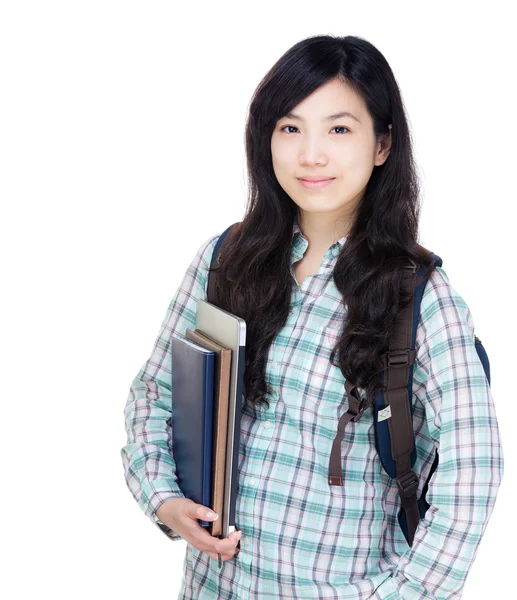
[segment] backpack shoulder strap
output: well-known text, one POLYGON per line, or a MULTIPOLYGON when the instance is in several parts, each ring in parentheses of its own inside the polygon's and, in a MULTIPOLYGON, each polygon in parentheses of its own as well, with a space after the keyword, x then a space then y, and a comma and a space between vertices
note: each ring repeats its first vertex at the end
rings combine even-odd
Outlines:
MULTIPOLYGON (((211 260, 210 267, 213 267, 216 263, 219 264, 220 260, 220 250, 227 236, 234 226, 238 225, 240 223, 234 223, 225 229, 221 234, 218 239, 216 243, 213 251, 211 260)), ((207 301, 213 304, 214 297, 215 283, 215 279, 211 277, 211 273, 212 272, 208 271, 207 282, 207 301)))
MULTIPOLYGON (((401 499, 401 507, 398 517, 399 523, 409 545, 412 546, 414 536, 420 520, 430 506, 425 500, 429 480, 438 463, 438 453, 436 453, 435 460, 421 498, 417 499, 419 479, 416 473, 412 470, 417 457, 413 425, 413 404, 412 397, 413 367, 416 356, 416 337, 422 297, 427 280, 423 276, 426 266, 412 263, 406 267, 403 283, 406 293, 411 294, 412 300, 398 316, 395 329, 388 343, 388 351, 381 355, 382 373, 382 387, 376 391, 374 406, 374 423, 376 446, 384 469, 389 476, 396 479, 401 499)), ((442 260, 438 255, 431 253, 436 266, 442 266, 442 260)))
MULTIPOLYGON (((399 523, 410 546, 420 519, 429 506, 423 497, 418 501, 416 495, 419 484, 419 479, 412 469, 416 460, 416 448, 414 443, 412 393, 413 366, 416 355, 415 343, 422 296, 427 281, 423 276, 427 267, 410 262, 405 268, 402 284, 411 301, 398 316, 395 328, 388 344, 388 351, 380 355, 381 387, 376 390, 373 403, 374 426, 376 447, 384 469, 390 477, 396 479, 402 502, 399 518, 399 523)), ((338 431, 333 443, 329 463, 329 485, 343 485, 341 453, 341 443, 347 422, 359 420, 369 404, 368 399, 361 399, 353 382, 346 380, 345 385, 349 402, 349 409, 340 417, 338 431)), ((435 265, 442 266, 442 261, 440 257, 431 252, 435 265)), ((433 467, 437 467, 437 455, 433 467)))

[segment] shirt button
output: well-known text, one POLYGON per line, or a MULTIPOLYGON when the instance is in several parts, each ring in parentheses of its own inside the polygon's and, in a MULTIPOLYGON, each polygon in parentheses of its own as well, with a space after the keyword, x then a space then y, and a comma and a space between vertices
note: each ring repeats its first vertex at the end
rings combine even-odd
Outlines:
POLYGON ((269 421, 266 421, 263 423, 263 427, 267 429, 271 427, 271 423, 269 421))
POLYGON ((339 255, 340 251, 339 248, 334 248, 332 251, 332 255, 335 257, 339 255))
POLYGON ((255 486, 256 484, 256 480, 252 478, 249 480, 249 484, 252 486, 255 486))

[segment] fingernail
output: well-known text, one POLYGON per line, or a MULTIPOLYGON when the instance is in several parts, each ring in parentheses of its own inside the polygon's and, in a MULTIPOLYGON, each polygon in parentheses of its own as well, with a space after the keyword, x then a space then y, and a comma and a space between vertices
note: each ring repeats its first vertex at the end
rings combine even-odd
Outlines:
POLYGON ((215 520, 217 520, 217 519, 219 515, 211 511, 207 512, 207 518, 215 520))

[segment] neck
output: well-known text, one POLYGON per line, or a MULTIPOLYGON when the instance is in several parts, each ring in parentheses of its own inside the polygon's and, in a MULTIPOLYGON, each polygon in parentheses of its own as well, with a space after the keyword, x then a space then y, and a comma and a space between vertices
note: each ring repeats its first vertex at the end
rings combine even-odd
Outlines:
POLYGON ((324 253, 328 248, 343 237, 347 235, 351 227, 351 219, 347 216, 343 216, 337 217, 332 214, 308 212, 300 210, 301 214, 298 215, 298 224, 303 234, 308 240, 311 250, 324 253))

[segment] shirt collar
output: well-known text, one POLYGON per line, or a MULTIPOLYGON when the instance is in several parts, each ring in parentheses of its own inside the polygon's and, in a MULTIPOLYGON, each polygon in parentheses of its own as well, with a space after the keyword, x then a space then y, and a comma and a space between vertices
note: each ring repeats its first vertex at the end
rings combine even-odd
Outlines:
MULTIPOLYGON (((295 218, 293 226, 293 231, 292 235, 293 243, 297 243, 296 242, 299 237, 308 243, 307 239, 302 232, 300 227, 296 218, 295 218)), ((340 252, 348 236, 346 235, 330 246, 329 250, 333 249, 335 245, 340 252)))

